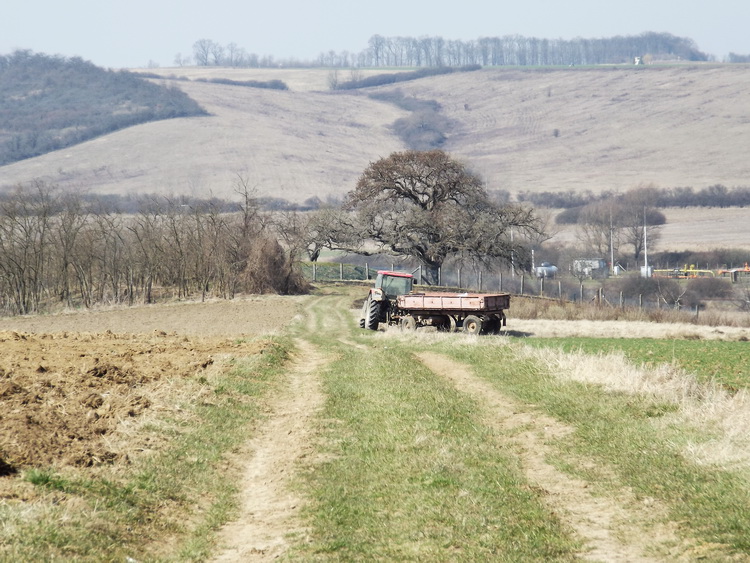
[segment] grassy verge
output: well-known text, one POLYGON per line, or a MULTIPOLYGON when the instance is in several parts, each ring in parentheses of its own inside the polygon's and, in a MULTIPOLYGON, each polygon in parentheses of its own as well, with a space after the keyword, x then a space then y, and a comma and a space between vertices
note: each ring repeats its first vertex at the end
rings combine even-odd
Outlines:
MULTIPOLYGON (((579 548, 565 522, 549 509, 545 493, 527 480, 512 447, 505 447, 504 437, 487 427, 480 411, 467 395, 414 360, 416 354, 426 350, 448 355, 526 408, 552 417, 574 430, 547 443, 549 464, 587 483, 594 495, 606 496, 618 505, 626 496, 634 518, 675 531, 679 546, 668 542, 652 555, 668 559, 676 553, 724 560, 750 553, 750 502, 746 475, 714 465, 699 464, 684 451, 688 443, 711 443, 716 429, 688 423, 679 414, 684 405, 667 397, 608 390, 603 386, 559 377, 544 363, 526 353, 524 347, 537 339, 510 342, 502 337, 467 338, 463 336, 364 332, 356 329, 353 316, 325 326, 332 312, 351 304, 341 296, 335 304, 328 297, 318 301, 316 332, 306 336, 338 359, 323 374, 328 401, 322 417, 320 435, 328 461, 309 473, 305 486, 312 501, 306 512, 311 524, 311 544, 294 547, 290 559, 347 560, 575 560, 579 548)), ((674 351, 676 356, 694 357, 705 342, 686 341, 679 344, 697 346, 674 351)), ((640 342, 642 357, 657 364, 658 351, 644 349, 640 342)))
MULTIPOLYGON (((338 358, 323 374, 328 400, 319 431, 328 461, 308 474, 306 485, 313 500, 306 512, 311 524, 311 544, 294 547, 290 559, 347 560, 565 560, 578 558, 578 548, 568 527, 546 504, 545 493, 527 480, 512 448, 503 447, 504 438, 484 424, 483 415, 467 395, 413 359, 424 350, 446 354, 526 408, 555 418, 573 431, 547 443, 550 464, 587 483, 595 495, 606 496, 618 505, 625 495, 636 519, 674 530, 681 545, 666 544, 652 556, 668 558, 676 553, 726 560, 750 552, 750 498, 746 475, 714 465, 699 464, 684 452, 685 444, 713 441, 715 429, 688 423, 677 415, 684 405, 667 397, 608 390, 604 386, 558 377, 548 366, 524 351, 532 339, 514 342, 502 337, 467 338, 461 335, 438 335, 364 332, 355 329, 354 317, 338 324, 338 341, 321 320, 311 340, 338 358), (646 510, 655 503, 659 510, 646 510)), ((322 298, 315 316, 320 319, 347 304, 341 297, 337 306, 322 298)), ((686 348, 675 354, 695 355, 699 349, 686 348)), ((642 350, 644 357, 654 360, 657 351, 642 350)), ((685 345, 701 346, 704 342, 685 341, 685 345)))
POLYGON ((36 501, 32 506, 0 504, 0 561, 72 560, 81 561, 124 560, 129 557, 138 560, 203 560, 210 551, 213 532, 236 511, 236 475, 229 472, 226 456, 231 450, 247 440, 250 426, 261 418, 260 403, 281 374, 291 346, 290 340, 277 338, 268 342, 262 354, 236 360, 232 369, 207 379, 203 377, 178 382, 193 389, 192 396, 201 400, 182 403, 180 415, 156 421, 149 431, 162 446, 159 451, 125 468, 105 468, 97 472, 79 472, 75 470, 35 469, 23 474, 27 487, 33 487, 36 501))
POLYGON ((683 455, 681 448, 688 440, 712 440, 711 430, 670 424, 669 415, 679 409, 679 405, 652 397, 608 391, 599 386, 572 381, 562 381, 533 360, 508 357, 508 353, 498 354, 497 347, 488 342, 479 346, 449 347, 451 354, 458 360, 472 366, 476 373, 494 384, 497 388, 575 428, 572 434, 558 441, 556 463, 604 491, 630 488, 639 500, 658 499, 668 507, 667 520, 681 523, 680 532, 701 544, 715 544, 735 553, 750 553, 750 496, 746 479, 739 474, 715 467, 698 465, 683 455))

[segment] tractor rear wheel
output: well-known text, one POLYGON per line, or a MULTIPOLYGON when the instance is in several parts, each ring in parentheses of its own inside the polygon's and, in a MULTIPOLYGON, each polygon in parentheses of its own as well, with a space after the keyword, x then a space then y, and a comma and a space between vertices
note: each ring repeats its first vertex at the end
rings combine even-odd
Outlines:
POLYGON ((364 328, 371 330, 377 330, 379 325, 380 310, 381 302, 373 300, 369 296, 368 298, 365 314, 364 323, 364 328))

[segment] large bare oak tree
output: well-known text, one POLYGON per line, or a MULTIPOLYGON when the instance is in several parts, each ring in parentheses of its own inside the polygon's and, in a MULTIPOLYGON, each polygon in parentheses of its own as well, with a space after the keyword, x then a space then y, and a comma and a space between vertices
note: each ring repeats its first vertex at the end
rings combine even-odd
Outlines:
POLYGON ((520 236, 521 231, 536 231, 540 228, 532 210, 517 205, 492 203, 489 198, 481 179, 462 163, 441 150, 396 152, 369 165, 359 179, 355 189, 348 194, 343 206, 350 216, 341 219, 348 225, 339 247, 366 254, 361 241, 373 241, 380 252, 416 258, 427 270, 427 282, 436 283, 438 270, 449 257, 467 258, 484 264, 517 261, 528 254, 518 235, 513 243, 512 229, 520 236))

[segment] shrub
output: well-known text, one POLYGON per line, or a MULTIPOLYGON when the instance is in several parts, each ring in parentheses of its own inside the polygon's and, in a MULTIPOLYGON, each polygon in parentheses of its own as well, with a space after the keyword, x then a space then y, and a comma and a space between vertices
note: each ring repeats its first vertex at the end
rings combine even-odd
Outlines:
POLYGON ((689 291, 693 292, 698 298, 730 298, 733 294, 733 288, 729 281, 717 278, 698 278, 689 280, 687 286, 689 291))
POLYGON ((244 288, 246 292, 255 294, 276 293, 288 295, 306 293, 309 289, 309 285, 300 271, 295 268, 289 262, 287 255, 277 240, 269 237, 260 237, 252 243, 247 259, 247 264, 244 274, 244 288))
POLYGON ((412 96, 404 96, 400 89, 389 92, 379 93, 370 95, 371 98, 392 103, 403 109, 413 113, 409 116, 396 120, 393 125, 394 131, 411 150, 429 150, 438 148, 446 141, 447 133, 451 126, 451 121, 440 113, 441 106, 436 100, 420 100, 412 96))
POLYGON ((577 224, 581 213, 582 207, 570 207, 572 208, 565 209, 555 217, 555 224, 566 225, 570 225, 577 224))
POLYGON ((356 80, 341 83, 337 85, 337 89, 354 89, 379 86, 418 79, 426 77, 453 73, 456 72, 467 72, 481 69, 481 65, 468 65, 463 67, 437 67, 423 68, 410 72, 390 73, 380 74, 356 80))
POLYGON ((436 112, 417 112, 407 117, 398 119, 393 125, 393 129, 409 148, 416 150, 429 150, 438 148, 447 140, 446 131, 449 127, 450 122, 447 118, 436 112))
POLYGON ((289 90, 288 86, 283 81, 276 79, 268 81, 247 80, 243 81, 239 81, 222 78, 215 78, 211 79, 197 79, 196 82, 206 82, 227 85, 247 87, 283 90, 289 90))

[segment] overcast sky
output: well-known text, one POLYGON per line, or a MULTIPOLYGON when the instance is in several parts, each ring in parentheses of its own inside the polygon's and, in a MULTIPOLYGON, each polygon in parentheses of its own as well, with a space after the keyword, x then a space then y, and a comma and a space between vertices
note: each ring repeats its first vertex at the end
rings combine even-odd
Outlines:
POLYGON ((320 52, 337 51, 361 52, 373 34, 387 36, 432 36, 464 40, 516 34, 550 39, 593 38, 640 34, 647 31, 664 32, 693 39, 701 50, 722 60, 731 52, 750 55, 750 0, 524 0, 274 0, 6 0, 0 14, 0 54, 8 54, 19 48, 52 55, 79 56, 99 66, 115 68, 147 67, 151 62, 163 67, 173 66, 176 55, 191 56, 194 42, 205 38, 225 46, 233 42, 248 52, 283 59, 314 60, 320 52))

